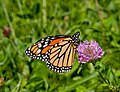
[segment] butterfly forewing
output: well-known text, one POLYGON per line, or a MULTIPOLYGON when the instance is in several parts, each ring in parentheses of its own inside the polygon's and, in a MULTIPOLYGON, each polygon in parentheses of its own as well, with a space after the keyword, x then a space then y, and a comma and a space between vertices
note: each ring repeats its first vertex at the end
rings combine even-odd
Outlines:
MULTIPOLYGON (((34 58, 44 61, 48 59, 48 57, 49 53, 47 52, 48 53, 47 55, 44 49, 44 53, 42 53, 44 48, 48 46, 49 46, 50 42, 53 42, 51 41, 55 39, 55 37, 53 36, 48 36, 50 37, 46 37, 38 41, 33 45, 29 47, 28 48, 26 51, 26 55, 32 58, 34 58)), ((50 49, 49 47, 48 50, 50 49)), ((47 50, 47 49, 46 48, 46 50, 47 50)))
POLYGON ((67 37, 68 36, 63 37, 65 36, 49 36, 47 37, 46 37, 36 42, 36 43, 29 47, 28 48, 26 51, 26 55, 32 58, 34 58, 44 61, 48 61, 49 57, 48 59, 49 55, 49 51, 51 47, 52 49, 52 45, 53 46, 59 42, 67 37))

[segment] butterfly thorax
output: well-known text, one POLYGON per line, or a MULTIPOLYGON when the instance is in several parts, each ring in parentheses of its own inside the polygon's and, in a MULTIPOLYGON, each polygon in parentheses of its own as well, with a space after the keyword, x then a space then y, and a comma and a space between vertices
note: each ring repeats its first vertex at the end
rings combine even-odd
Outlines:
POLYGON ((72 37, 71 35, 72 41, 72 43, 76 46, 78 46, 80 42, 80 40, 78 38, 80 34, 78 31, 77 33, 75 33, 72 37))

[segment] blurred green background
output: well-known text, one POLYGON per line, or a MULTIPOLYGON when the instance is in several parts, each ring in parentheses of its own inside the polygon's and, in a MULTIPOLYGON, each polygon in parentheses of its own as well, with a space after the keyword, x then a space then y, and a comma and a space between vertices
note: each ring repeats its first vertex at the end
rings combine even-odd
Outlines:
POLYGON ((72 92, 107 92, 114 91, 112 92, 120 91, 120 0, 0 0, 0 92, 72 92), (88 63, 83 65, 78 64, 77 54, 76 54, 72 70, 70 72, 62 74, 55 73, 51 71, 47 68, 45 63, 35 59, 31 59, 25 55, 26 48, 40 39, 50 35, 72 35, 78 31, 82 34, 78 39, 85 40, 94 40, 98 42, 103 49, 105 54, 96 64, 97 70, 92 63, 88 63), (104 78, 96 71, 99 69, 101 73, 104 78))

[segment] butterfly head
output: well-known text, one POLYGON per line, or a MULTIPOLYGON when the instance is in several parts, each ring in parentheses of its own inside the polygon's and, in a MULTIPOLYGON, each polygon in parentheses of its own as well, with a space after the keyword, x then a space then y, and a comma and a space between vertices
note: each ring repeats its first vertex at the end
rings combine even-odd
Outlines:
POLYGON ((74 45, 78 46, 80 42, 79 38, 78 38, 80 34, 81 33, 77 32, 72 36, 72 38, 74 45))

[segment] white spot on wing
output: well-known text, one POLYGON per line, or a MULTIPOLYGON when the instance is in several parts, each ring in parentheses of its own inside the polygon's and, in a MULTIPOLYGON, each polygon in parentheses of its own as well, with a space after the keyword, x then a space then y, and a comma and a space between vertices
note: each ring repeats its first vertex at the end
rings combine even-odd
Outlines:
POLYGON ((36 58, 39 59, 39 57, 36 58))
POLYGON ((45 42, 43 41, 42 39, 41 43, 45 42))
POLYGON ((39 56, 40 56, 40 54, 36 55, 39 56))
POLYGON ((57 44, 54 45, 57 46, 57 44))
POLYGON ((29 53, 25 54, 29 56, 30 54, 29 53))
POLYGON ((46 44, 42 47, 46 47, 48 45, 46 44))
POLYGON ((38 46, 40 49, 42 47, 41 43, 39 43, 38 46))
POLYGON ((40 53, 41 51, 41 49, 39 49, 38 48, 37 53, 40 53))
POLYGON ((31 45, 28 49, 29 51, 31 49, 31 45))
POLYGON ((48 44, 48 42, 45 42, 45 44, 48 44))
POLYGON ((49 39, 46 39, 46 41, 49 41, 49 39))
POLYGON ((53 39, 54 39, 54 37, 50 38, 53 39))

